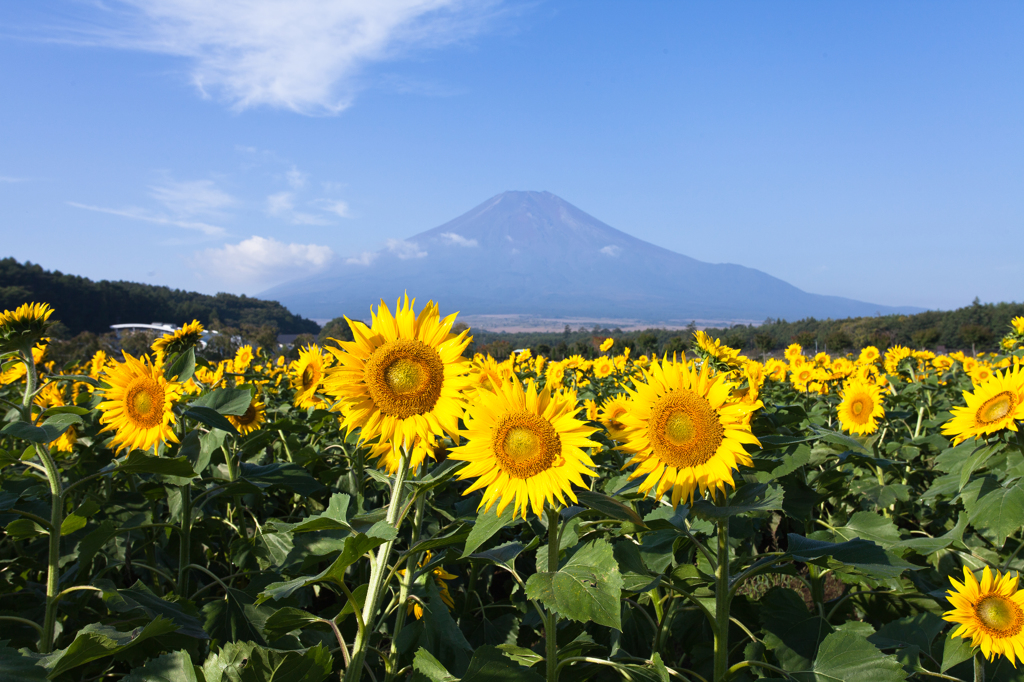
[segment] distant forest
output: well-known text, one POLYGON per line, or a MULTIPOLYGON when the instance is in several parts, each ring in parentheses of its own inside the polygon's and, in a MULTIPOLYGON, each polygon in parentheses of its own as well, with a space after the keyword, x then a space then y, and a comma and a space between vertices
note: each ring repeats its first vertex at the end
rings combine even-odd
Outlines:
POLYGON ((67 334, 76 335, 82 332, 101 334, 109 331, 112 324, 135 322, 139 323, 164 322, 180 325, 197 319, 208 328, 271 328, 282 334, 317 334, 321 328, 317 323, 293 314, 277 302, 223 293, 213 296, 164 287, 121 281, 93 281, 83 277, 48 271, 30 262, 22 264, 13 258, 5 258, 0 261, 0 310, 13 308, 25 302, 45 302, 55 309, 52 319, 59 321, 67 334))
MULTIPOLYGON (((917 349, 983 351, 995 350, 999 341, 1009 330, 1010 319, 1024 315, 1024 303, 981 304, 976 298, 972 305, 951 311, 929 311, 912 315, 897 315, 820 320, 809 318, 794 322, 769 318, 760 325, 738 325, 727 328, 709 328, 705 330, 711 336, 754 356, 776 353, 791 343, 798 343, 811 352, 826 350, 832 353, 844 353, 873 345, 883 350, 892 345, 904 345, 917 349)), ((562 359, 575 353, 589 359, 597 355, 597 346, 607 337, 615 338, 614 352, 619 353, 628 346, 635 354, 670 353, 688 350, 697 326, 693 324, 685 330, 650 329, 628 332, 600 327, 571 329, 567 324, 563 332, 539 332, 505 333, 473 329, 471 352, 486 352, 498 358, 505 357, 514 349, 527 348, 555 359, 562 359)))

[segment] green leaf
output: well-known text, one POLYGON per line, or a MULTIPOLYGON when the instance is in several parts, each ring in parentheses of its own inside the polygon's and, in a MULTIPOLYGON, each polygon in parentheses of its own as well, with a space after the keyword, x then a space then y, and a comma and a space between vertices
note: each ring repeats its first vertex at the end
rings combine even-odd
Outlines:
POLYGON ((886 656, 862 636, 848 632, 837 632, 828 636, 821 644, 812 671, 794 673, 795 677, 802 682, 900 682, 908 677, 899 661, 893 656, 886 656))
POLYGON ((91 566, 93 559, 99 550, 117 534, 120 525, 109 519, 103 521, 86 535, 79 544, 79 575, 89 575, 91 571, 91 566))
POLYGON ((449 673, 441 663, 421 646, 416 652, 414 656, 413 663, 413 669, 424 675, 432 682, 459 682, 459 679, 449 673))
MULTIPOLYGON (((0 680, 15 682, 47 682, 47 673, 38 655, 28 655, 11 648, 4 646, 0 646, 0 680)), ((1 645, 7 642, 0 642, 1 645)))
POLYGON ((49 417, 58 414, 72 414, 82 416, 89 414, 90 410, 86 408, 73 405, 61 405, 57 406, 51 407, 42 412, 40 416, 43 417, 49 417))
POLYGON ((262 487, 271 486, 279 486, 299 495, 308 496, 321 493, 327 489, 299 464, 275 462, 267 465, 256 465, 249 463, 241 464, 239 471, 241 477, 246 480, 262 487))
POLYGON ((193 405, 184 411, 183 416, 187 417, 204 424, 213 429, 219 429, 235 435, 239 435, 234 426, 222 415, 209 407, 193 405))
POLYGON ((266 644, 262 634, 266 620, 272 613, 270 607, 260 607, 255 604, 253 597, 249 592, 229 587, 225 592, 224 598, 210 601, 203 606, 204 628, 212 638, 223 643, 228 642, 249 641, 261 645, 266 644))
POLYGON ((544 682, 544 678, 534 672, 522 667, 517 663, 509 658, 498 648, 486 645, 477 648, 474 652, 468 668, 461 682, 544 682))
POLYGON ((278 600, 289 596, 297 590, 321 582, 331 582, 340 585, 344 578, 345 570, 360 559, 366 552, 383 544, 385 540, 360 534, 355 534, 344 539, 344 547, 339 555, 331 565, 319 574, 315 576, 305 576, 282 582, 276 582, 269 585, 262 591, 256 603, 262 603, 270 599, 278 600))
POLYGON ((513 505, 508 505, 501 515, 496 514, 494 508, 490 511, 480 511, 474 523, 466 542, 461 558, 465 558, 473 553, 484 543, 503 528, 513 523, 513 505))
POLYGON ((951 668, 959 664, 972 658, 974 654, 974 649, 969 638, 954 637, 947 635, 944 642, 942 661, 940 671, 944 673, 951 668))
POLYGON ((175 359, 165 370, 164 375, 166 380, 183 383, 191 379, 194 373, 196 364, 195 352, 194 347, 190 347, 185 351, 179 354, 175 359))
POLYGON ((960 473, 960 477, 959 490, 962 491, 967 484, 974 472, 985 464, 990 457, 1001 449, 999 446, 984 446, 976 449, 963 463, 960 473))
POLYGON ((1002 486, 991 476, 973 480, 964 490, 962 499, 969 516, 969 523, 998 548, 1005 544, 1006 537, 1014 533, 1024 525, 1024 489, 1020 484, 1020 480, 1007 487, 1002 486))
POLYGON ((967 526, 967 514, 960 514, 954 527, 942 536, 934 537, 916 537, 901 541, 897 547, 906 548, 925 556, 956 543, 961 543, 963 539, 963 534, 967 526))
POLYGON ((866 638, 879 649, 897 649, 896 657, 910 673, 920 665, 920 652, 931 654, 933 640, 944 628, 946 624, 940 617, 928 612, 923 612, 912 616, 904 617, 886 624, 881 629, 866 638))
POLYGON ((190 657, 186 651, 167 653, 150 660, 141 667, 133 669, 131 673, 122 679, 123 682, 198 682, 195 670, 190 657))
POLYGON ((833 543, 816 540, 793 534, 788 534, 789 556, 799 561, 810 562, 829 557, 840 563, 855 568, 868 575, 879 578, 894 578, 900 575, 906 570, 920 570, 924 568, 909 563, 887 552, 872 541, 857 539, 841 543, 833 543))
POLYGON ((200 454, 193 463, 194 467, 197 472, 202 473, 209 464, 215 451, 222 447, 225 440, 228 434, 224 431, 219 429, 213 429, 200 436, 200 454))
POLYGON ((138 450, 129 453, 127 457, 119 462, 113 470, 124 473, 137 474, 156 474, 189 478, 194 478, 198 475, 193 469, 191 464, 185 457, 170 458, 152 456, 138 450))
POLYGON ((646 527, 641 516, 630 507, 610 496, 597 492, 586 490, 582 490, 576 493, 579 503, 589 508, 600 512, 612 518, 623 521, 629 521, 642 528, 646 527))
POLYGON ((324 621, 319 617, 297 608, 285 607, 276 611, 269 617, 264 625, 264 632, 269 640, 277 639, 295 630, 299 630, 311 624, 324 621))
POLYGON ((692 510, 705 518, 723 518, 754 511, 769 511, 782 509, 783 499, 783 488, 763 483, 749 483, 741 486, 728 496, 727 504, 723 506, 715 505, 703 499, 695 499, 692 510))
POLYGON ((239 388, 217 388, 202 395, 191 403, 191 407, 201 406, 209 408, 223 415, 241 416, 245 414, 252 401, 252 395, 249 389, 239 388))
POLYGON ((347 520, 348 507, 350 502, 350 496, 343 493, 334 493, 330 498, 327 509, 318 515, 311 516, 302 521, 292 524, 276 521, 271 522, 277 530, 284 532, 299 533, 328 530, 345 530, 350 532, 354 530, 347 520))
POLYGON ((60 535, 64 536, 75 532, 83 528, 87 525, 88 519, 94 515, 100 508, 100 504, 91 498, 87 498, 75 511, 65 517, 60 528, 60 535))
POLYGON ((515 559, 525 548, 523 544, 513 541, 495 547, 485 551, 470 555, 470 559, 478 559, 511 567, 515 559))
MULTIPOLYGON (((187 612, 181 604, 168 601, 154 594, 145 584, 138 580, 131 587, 124 589, 103 589, 103 599, 110 611, 125 614, 135 610, 141 611, 149 618, 162 616, 173 621, 179 634, 199 639, 210 639, 199 622, 197 617, 187 612)), ((195 609, 189 605, 189 609, 195 609)))
POLYGON ((469 663, 472 653, 472 648, 450 614, 447 607, 443 602, 433 580, 428 580, 425 585, 426 599, 421 618, 412 622, 408 622, 394 642, 400 654, 425 649, 447 670, 458 676, 462 675, 469 663))
POLYGON ((39 444, 45 444, 57 439, 69 428, 74 425, 83 423, 81 418, 74 414, 58 414, 49 418, 40 426, 35 426, 27 422, 21 421, 12 422, 0 429, 0 434, 6 435, 39 444))
POLYGON ((178 451, 179 457, 185 458, 192 466, 193 470, 197 472, 201 471, 204 467, 197 467, 196 465, 200 458, 202 449, 201 440, 202 433, 198 430, 192 430, 182 439, 178 451))
POLYGON ((330 675, 334 660, 321 643, 305 651, 286 651, 266 648, 249 642, 229 642, 207 659, 202 668, 206 682, 321 682, 330 675))
POLYGON ((792 590, 784 588, 773 588, 762 598, 760 615, 765 633, 763 639, 766 647, 774 652, 782 667, 788 670, 805 670, 810 667, 820 644, 833 630, 829 623, 816 612, 809 611, 802 597, 792 590))
POLYGON ((48 669, 50 679, 55 678, 67 671, 94 660, 120 653, 145 640, 175 631, 176 627, 172 621, 158 615, 154 620, 142 627, 123 632, 111 626, 97 623, 90 623, 77 632, 74 640, 67 648, 55 652, 43 658, 43 665, 48 669))
POLYGON ((592 621, 621 631, 621 590, 623 582, 615 560, 612 546, 606 540, 594 540, 584 545, 555 573, 548 572, 536 573, 527 580, 526 587, 527 598, 540 600, 545 606, 566 617, 581 622, 592 621))
POLYGON ((840 542, 859 538, 872 541, 886 549, 890 548, 899 543, 902 539, 899 532, 893 522, 877 513, 865 511, 860 511, 853 514, 847 524, 834 529, 834 538, 840 542))
POLYGON ((684 503, 675 508, 668 506, 660 506, 655 509, 644 517, 644 523, 646 527, 652 530, 671 530, 684 535, 686 528, 686 521, 689 511, 689 506, 684 503))

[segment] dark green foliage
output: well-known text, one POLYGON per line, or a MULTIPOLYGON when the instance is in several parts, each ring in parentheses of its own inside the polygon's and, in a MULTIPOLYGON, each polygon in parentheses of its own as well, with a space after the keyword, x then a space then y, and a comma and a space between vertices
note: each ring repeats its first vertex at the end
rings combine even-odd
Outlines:
POLYGON ((108 332, 110 325, 121 323, 147 323, 158 321, 181 325, 197 319, 208 328, 251 326, 257 328, 266 326, 276 328, 275 334, 319 333, 319 326, 314 322, 293 314, 276 302, 223 293, 213 296, 164 287, 128 282, 103 280, 96 282, 83 277, 48 271, 31 263, 20 264, 15 258, 0 259, 0 309, 11 309, 25 302, 48 302, 55 311, 53 320, 59 320, 73 336, 87 331, 97 335, 108 332))

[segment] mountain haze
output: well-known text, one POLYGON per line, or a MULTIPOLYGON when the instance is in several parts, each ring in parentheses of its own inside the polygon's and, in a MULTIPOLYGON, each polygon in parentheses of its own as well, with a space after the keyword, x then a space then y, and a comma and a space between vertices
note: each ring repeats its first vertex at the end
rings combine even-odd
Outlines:
POLYGON ((310 318, 330 318, 344 314, 364 319, 371 303, 393 301, 405 292, 423 302, 430 299, 440 302, 442 313, 459 310, 463 315, 516 314, 544 317, 625 318, 660 322, 700 320, 762 320, 767 317, 797 319, 811 316, 833 318, 919 311, 915 308, 891 308, 844 298, 811 294, 758 270, 737 265, 706 263, 649 243, 607 225, 549 192, 511 191, 497 195, 454 220, 403 241, 390 240, 384 249, 345 260, 326 273, 280 285, 260 294, 310 318))

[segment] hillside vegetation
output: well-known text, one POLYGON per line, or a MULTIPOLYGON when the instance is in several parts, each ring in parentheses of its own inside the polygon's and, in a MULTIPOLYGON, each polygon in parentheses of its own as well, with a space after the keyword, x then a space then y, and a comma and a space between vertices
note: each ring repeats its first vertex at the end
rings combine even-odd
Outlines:
MULTIPOLYGON (((833 352, 854 351, 872 344, 882 350, 895 344, 920 349, 994 350, 1012 317, 1024 315, 1024 303, 982 303, 976 299, 972 305, 950 311, 929 311, 917 314, 858 317, 834 320, 809 318, 793 322, 769 318, 761 325, 738 325, 728 328, 709 328, 704 331, 734 348, 766 354, 781 350, 791 343, 799 343, 806 349, 818 349, 833 352)), ((686 330, 652 329, 630 332, 600 327, 572 329, 568 325, 562 333, 541 332, 501 333, 474 329, 474 350, 500 357, 517 348, 529 348, 560 359, 574 353, 592 359, 602 339, 614 337, 617 351, 627 346, 639 353, 671 353, 689 348, 696 325, 686 330)))
POLYGON ((237 327, 275 328, 281 334, 319 333, 319 324, 291 313, 281 303, 223 293, 213 296, 160 286, 121 281, 93 281, 87 278, 44 269, 29 262, 23 264, 12 258, 5 258, 0 261, 0 309, 13 309, 25 302, 48 301, 57 311, 58 319, 71 335, 87 332, 99 334, 107 332, 112 324, 135 322, 147 323, 157 321, 179 325, 198 319, 206 328, 237 327))

